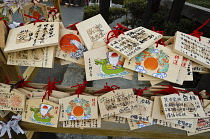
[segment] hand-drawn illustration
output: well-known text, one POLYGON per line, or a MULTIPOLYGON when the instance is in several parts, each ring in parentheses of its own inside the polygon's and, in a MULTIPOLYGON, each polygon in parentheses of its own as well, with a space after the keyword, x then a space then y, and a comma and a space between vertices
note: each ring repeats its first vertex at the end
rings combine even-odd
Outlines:
POLYGON ((60 47, 62 51, 70 55, 72 57, 70 58, 79 59, 82 57, 83 57, 83 52, 85 52, 87 50, 83 44, 82 45, 81 41, 78 36, 77 36, 73 34, 65 34, 65 35, 61 37, 60 42, 60 47))
POLYGON ((134 119, 128 119, 128 123, 131 130, 137 129, 152 125, 156 124, 156 122, 154 119, 151 123, 147 122, 134 119))
POLYGON ((16 41, 17 45, 19 43, 24 43, 30 41, 32 39, 33 33, 31 31, 27 30, 22 30, 21 32, 17 34, 16 41))
POLYGON ((152 76, 157 77, 162 79, 166 77, 167 77, 167 72, 169 68, 169 59, 170 57, 162 50, 155 49, 154 46, 153 46, 140 53, 136 58, 135 56, 136 64, 135 70, 139 72, 146 73, 147 73, 147 70, 151 70, 155 72, 155 73, 152 74, 152 76))
POLYGON ((37 3, 33 4, 35 3, 30 3, 32 4, 28 4, 21 7, 23 8, 19 11, 22 13, 23 21, 25 22, 34 21, 35 19, 25 16, 23 15, 25 14, 31 16, 35 18, 38 18, 40 15, 40 18, 38 19, 43 20, 48 18, 47 6, 45 4, 37 3))
POLYGON ((30 110, 30 111, 34 112, 32 114, 32 118, 30 119, 31 121, 47 125, 54 125, 51 123, 51 119, 55 117, 49 113, 52 108, 53 110, 53 106, 48 104, 40 104, 40 107, 38 108, 31 107, 30 110))
POLYGON ((41 61, 43 59, 44 55, 44 49, 42 48, 38 49, 32 49, 30 52, 29 50, 29 54, 32 60, 35 61, 41 61))
POLYGON ((89 103, 90 102, 82 98, 80 99, 81 98, 76 98, 72 100, 68 103, 71 104, 67 107, 66 111, 68 116, 68 120, 80 120, 76 117, 80 117, 82 116, 81 120, 82 119, 90 119, 91 117, 91 108, 89 103))
POLYGON ((145 116, 146 115, 147 107, 144 105, 140 105, 139 104, 138 109, 136 109, 138 113, 139 116, 145 116))
POLYGON ((191 102, 186 102, 184 103, 184 107, 185 107, 187 112, 190 113, 195 113, 196 111, 196 109, 193 103, 191 102))
POLYGON ((161 79, 176 83, 177 82, 177 78, 179 74, 179 70, 181 68, 182 61, 183 57, 174 53, 173 53, 171 49, 160 46, 157 48, 155 48, 155 45, 153 45, 151 46, 142 52, 137 55, 137 56, 129 60, 130 59, 125 59, 125 62, 123 66, 124 68, 132 70, 145 74, 161 79), (174 70, 177 69, 179 69, 178 70, 174 70))
MULTIPOLYGON (((126 75, 130 72, 126 72, 124 68, 123 67, 123 63, 124 62, 120 61, 121 57, 120 55, 114 52, 109 52, 105 55, 107 55, 107 58, 105 59, 101 59, 99 60, 95 59, 95 64, 97 65, 101 65, 100 68, 100 73, 104 75, 102 76, 110 76, 108 75, 115 76, 120 75, 124 74, 122 75, 126 75)), ((100 74, 99 76, 101 76, 100 74)))
MULTIPOLYGON (((43 20, 44 18, 44 13, 41 7, 34 5, 33 6, 29 8, 28 15, 32 16, 33 17, 38 18, 40 14, 40 18, 39 19, 43 20)), ((30 21, 34 21, 36 19, 30 18, 30 21)))
POLYGON ((124 58, 118 54, 112 51, 109 51, 106 46, 104 46, 102 47, 85 52, 84 51, 85 63, 86 73, 87 81, 101 79, 118 77, 130 79, 131 78, 127 76, 131 75, 132 77, 133 72, 124 68, 123 66, 124 62, 124 58))
POLYGON ((28 59, 28 51, 26 50, 24 51, 18 51, 16 54, 16 59, 28 59))
POLYGON ((75 120, 82 120, 93 119, 97 119, 98 117, 98 112, 97 97, 93 96, 89 96, 81 95, 78 97, 77 95, 73 95, 73 96, 63 98, 59 100, 59 104, 61 105, 61 110, 60 119, 59 119, 60 121, 75 120))

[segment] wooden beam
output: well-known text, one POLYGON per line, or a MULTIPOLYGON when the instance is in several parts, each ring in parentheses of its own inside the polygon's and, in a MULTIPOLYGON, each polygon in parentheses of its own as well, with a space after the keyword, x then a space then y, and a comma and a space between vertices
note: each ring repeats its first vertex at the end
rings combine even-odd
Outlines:
POLYGON ((166 138, 175 139, 179 138, 190 139, 195 139, 200 138, 205 139, 209 139, 210 133, 208 134, 202 134, 191 136, 187 136, 186 131, 184 131, 156 125, 151 126, 140 129, 130 131, 128 124, 123 124, 108 122, 102 121, 102 127, 100 128, 86 128, 82 129, 74 128, 62 128, 62 124, 60 121, 58 128, 43 126, 35 124, 23 122, 20 123, 20 125, 23 129, 27 131, 44 132, 63 133, 73 134, 92 135, 108 136, 127 137, 146 138, 166 138))
POLYGON ((33 79, 36 75, 36 74, 40 68, 38 67, 28 67, 23 74, 23 78, 25 78, 27 82, 28 81, 32 81, 33 79))

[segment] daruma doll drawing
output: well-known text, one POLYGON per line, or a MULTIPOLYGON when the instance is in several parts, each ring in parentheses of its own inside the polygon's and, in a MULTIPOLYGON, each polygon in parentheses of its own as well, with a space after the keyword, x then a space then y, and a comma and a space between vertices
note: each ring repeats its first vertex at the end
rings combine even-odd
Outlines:
POLYGON ((69 54, 73 52, 75 53, 80 48, 78 48, 81 43, 80 39, 75 35, 73 34, 67 34, 63 36, 62 37, 60 40, 60 47, 62 51, 68 54, 69 54))

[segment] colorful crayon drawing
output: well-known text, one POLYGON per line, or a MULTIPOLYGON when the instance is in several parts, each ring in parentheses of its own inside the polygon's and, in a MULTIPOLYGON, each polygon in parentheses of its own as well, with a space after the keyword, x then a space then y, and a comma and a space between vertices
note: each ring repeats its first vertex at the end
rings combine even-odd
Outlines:
MULTIPOLYGON (((37 6, 33 6, 30 8, 29 9, 28 15, 32 16, 36 18, 38 18, 39 15, 41 15, 40 19, 43 20, 44 18, 44 13, 41 7, 37 6)), ((34 21, 36 19, 30 18, 30 21, 34 21)))
POLYGON ((170 57, 162 50, 155 49, 154 46, 151 47, 142 52, 136 57, 135 56, 136 63, 135 70, 138 72, 145 73, 143 74, 147 73, 147 70, 155 71, 154 72, 152 75, 152 76, 163 79, 163 78, 167 77, 167 72, 169 68, 169 59, 170 57))
POLYGON ((102 74, 98 74, 98 76, 105 77, 110 77, 115 76, 126 75, 130 72, 126 72, 124 68, 123 67, 123 63, 124 62, 120 61, 121 57, 120 55, 114 52, 109 52, 105 55, 107 55, 107 58, 105 59, 99 59, 101 60, 95 59, 95 64, 97 65, 101 65, 100 68, 100 73, 102 74))
POLYGON ((81 118, 82 120, 86 119, 90 119, 91 117, 91 108, 89 103, 90 102, 82 98, 81 99, 79 98, 75 98, 68 103, 71 104, 67 107, 66 111, 68 116, 68 120, 77 120, 81 119, 78 117, 83 117, 81 118))
POLYGON ((67 34, 63 36, 62 37, 60 40, 60 47, 62 51, 68 54, 70 54, 71 58, 77 59, 77 60, 81 58, 82 56, 83 58, 83 52, 87 51, 86 50, 86 47, 82 44, 80 38, 73 34, 67 34))
POLYGON ((51 109, 52 111, 53 107, 54 106, 47 104, 42 104, 41 103, 40 108, 35 108, 31 107, 30 110, 30 111, 34 111, 33 112, 32 116, 31 121, 42 124, 47 125, 55 125, 51 123, 51 119, 55 117, 49 113, 51 109))

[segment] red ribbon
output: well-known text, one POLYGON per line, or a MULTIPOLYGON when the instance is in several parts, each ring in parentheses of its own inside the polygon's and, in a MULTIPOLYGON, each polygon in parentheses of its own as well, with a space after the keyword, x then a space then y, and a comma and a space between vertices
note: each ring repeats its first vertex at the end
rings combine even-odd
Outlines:
POLYGON ((94 93, 95 94, 99 94, 112 91, 114 92, 114 90, 119 89, 121 88, 116 85, 108 86, 108 85, 107 81, 106 84, 103 89, 100 90, 94 93))
POLYGON ((180 95, 178 91, 190 92, 185 90, 173 88, 173 86, 171 85, 163 85, 161 86, 165 86, 169 87, 160 91, 155 92, 154 95, 159 94, 157 93, 162 93, 167 94, 167 95, 176 93, 176 94, 180 95))
MULTIPOLYGON (((156 44, 156 49, 160 43, 161 46, 162 45, 166 46, 163 40, 164 39, 161 39, 157 41, 156 44)), ((155 27, 152 27, 152 31, 159 33, 159 34, 164 35, 164 31, 158 31, 160 30, 156 31, 155 31, 155 27)))
POLYGON ((46 88, 45 94, 43 95, 42 100, 43 101, 48 94, 48 100, 50 95, 51 95, 52 91, 53 90, 57 90, 56 86, 54 85, 63 81, 60 81, 56 82, 56 78, 55 77, 53 82, 50 81, 50 77, 48 77, 48 85, 47 85, 42 88, 46 88))
POLYGON ((78 87, 76 91, 74 92, 76 93, 72 93, 74 94, 72 95, 77 94, 79 98, 79 94, 80 96, 84 91, 88 82, 86 81, 85 80, 83 84, 78 84, 77 82, 77 85, 73 86, 71 86, 71 88, 78 87))
POLYGON ((16 83, 17 84, 11 85, 10 89, 10 93, 14 88, 21 88, 26 87, 35 88, 28 85, 27 84, 27 83, 31 83, 31 81, 25 81, 25 79, 24 79, 20 76, 18 76, 20 79, 21 80, 16 83))
POLYGON ((34 26, 37 22, 44 22, 46 20, 42 20, 40 19, 41 15, 39 14, 38 13, 38 18, 28 15, 24 14, 24 16, 35 19, 36 20, 32 22, 34 22, 34 26))
POLYGON ((188 35, 194 36, 200 39, 198 40, 201 41, 201 36, 205 33, 197 31, 199 30, 205 26, 210 20, 210 19, 207 19, 200 27, 193 31, 194 32, 188 35))
POLYGON ((125 31, 129 30, 131 30, 126 27, 118 23, 117 22, 117 27, 112 27, 116 30, 113 30, 109 31, 107 35, 107 39, 106 44, 108 44, 112 38, 118 38, 118 37, 120 34, 124 34, 124 30, 127 30, 125 31))
POLYGON ((137 92, 136 97, 141 96, 142 96, 145 90, 149 90, 145 87, 144 89, 135 89, 135 88, 133 89, 137 92))
POLYGON ((78 22, 77 22, 73 24, 72 24, 65 28, 69 29, 70 27, 71 30, 75 30, 78 31, 76 27, 76 24, 80 23, 78 22))
POLYGON ((9 84, 10 80, 8 77, 9 76, 5 76, 6 79, 4 83, 7 84, 9 84))

